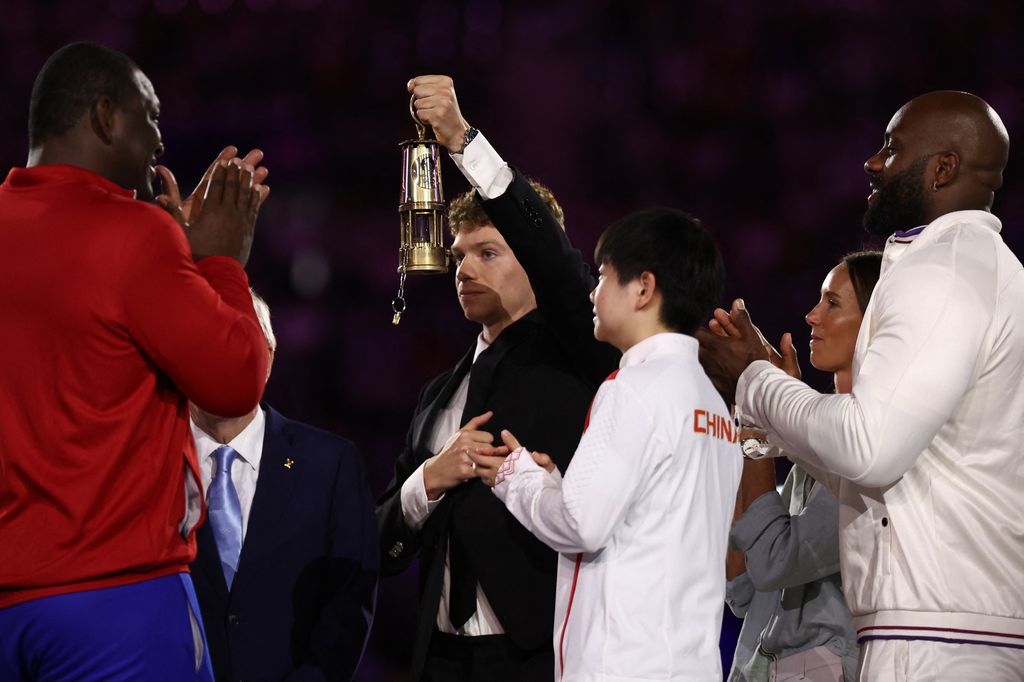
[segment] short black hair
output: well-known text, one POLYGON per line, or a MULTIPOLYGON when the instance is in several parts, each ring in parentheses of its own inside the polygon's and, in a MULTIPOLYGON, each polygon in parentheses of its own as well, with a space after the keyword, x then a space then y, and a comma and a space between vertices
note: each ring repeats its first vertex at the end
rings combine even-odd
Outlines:
POLYGON ((71 129, 97 100, 105 96, 122 108, 136 91, 134 73, 138 68, 132 59, 121 53, 92 42, 75 42, 60 48, 47 59, 34 82, 29 109, 29 144, 32 149, 46 140, 60 135, 71 129))
POLYGON ((631 214, 609 226, 601 236, 595 250, 595 262, 599 265, 609 262, 618 273, 619 282, 624 284, 637 278, 645 271, 653 273, 662 296, 660 320, 668 328, 679 333, 694 334, 724 295, 725 270, 721 255, 713 238, 697 219, 681 211, 668 208, 656 208, 631 214))

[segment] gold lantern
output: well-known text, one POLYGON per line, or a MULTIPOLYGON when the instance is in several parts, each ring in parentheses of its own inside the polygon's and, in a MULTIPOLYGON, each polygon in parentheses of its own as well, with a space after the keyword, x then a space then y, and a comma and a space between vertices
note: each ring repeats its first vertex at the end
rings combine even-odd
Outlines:
POLYGON ((415 113, 413 97, 409 102, 410 113, 417 129, 417 139, 404 141, 399 145, 402 151, 403 169, 399 206, 400 222, 400 257, 398 271, 400 277, 399 292, 393 303, 393 324, 397 325, 405 308, 404 287, 406 274, 435 274, 448 272, 448 251, 444 244, 444 201, 440 168, 440 142, 426 139, 426 127, 415 113))

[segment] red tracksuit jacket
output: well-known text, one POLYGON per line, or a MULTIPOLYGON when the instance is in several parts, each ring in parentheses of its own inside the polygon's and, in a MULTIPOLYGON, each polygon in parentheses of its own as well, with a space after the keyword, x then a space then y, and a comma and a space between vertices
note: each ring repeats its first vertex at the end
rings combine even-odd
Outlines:
POLYGON ((253 311, 245 273, 234 259, 213 256, 194 264, 182 229, 158 207, 133 199, 133 193, 89 171, 64 164, 12 170, 0 190, 0 608, 44 596, 120 585, 183 571, 195 555, 194 535, 179 532, 186 506, 186 475, 199 476, 187 420, 187 397, 210 412, 228 417, 252 410, 261 396, 267 370, 267 346, 253 311))

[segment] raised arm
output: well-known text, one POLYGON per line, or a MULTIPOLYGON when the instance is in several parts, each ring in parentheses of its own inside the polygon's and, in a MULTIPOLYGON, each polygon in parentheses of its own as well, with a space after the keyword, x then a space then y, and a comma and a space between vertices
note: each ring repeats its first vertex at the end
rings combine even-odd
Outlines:
POLYGON ((744 412, 794 446, 793 458, 819 469, 825 469, 864 487, 884 487, 897 481, 909 469, 955 411, 973 380, 977 359, 987 333, 997 297, 995 275, 990 259, 973 258, 985 247, 957 248, 955 240, 991 238, 965 231, 953 231, 940 242, 908 256, 889 272, 875 292, 872 307, 873 336, 854 379, 853 394, 822 395, 763 362, 756 362, 744 371, 738 384, 737 399, 744 412))
POLYGON ((432 126, 439 141, 448 149, 454 162, 475 189, 489 218, 505 239, 529 277, 539 308, 548 324, 596 386, 617 365, 619 354, 613 347, 594 339, 592 305, 589 298, 595 282, 579 251, 572 246, 562 226, 523 175, 509 167, 485 137, 470 127, 460 111, 452 80, 446 76, 420 76, 409 82, 409 90, 416 97, 415 106, 420 119, 432 126))
POLYGON ((544 202, 521 174, 516 171, 511 183, 502 195, 483 202, 484 209, 507 242, 528 275, 542 314, 563 345, 570 351, 582 370, 597 384, 618 365, 619 353, 615 348, 594 338, 593 306, 589 298, 595 282, 579 251, 572 246, 565 232, 551 214, 544 202))
MULTIPOLYGON (((268 358, 267 344, 254 312, 242 263, 247 259, 261 194, 253 185, 252 172, 236 164, 220 163, 213 175, 200 222, 195 227, 209 251, 201 258, 187 241, 180 227, 161 212, 157 222, 148 220, 143 245, 123 267, 124 323, 131 337, 189 399, 205 411, 224 416, 238 416, 252 410, 261 397, 266 378, 268 358)), ((137 209, 152 216, 153 207, 141 205, 137 209)))

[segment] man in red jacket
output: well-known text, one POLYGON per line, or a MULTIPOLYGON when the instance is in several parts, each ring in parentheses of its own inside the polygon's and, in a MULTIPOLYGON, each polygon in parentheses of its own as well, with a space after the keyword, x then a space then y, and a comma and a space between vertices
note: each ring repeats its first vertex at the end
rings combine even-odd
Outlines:
POLYGON ((236 416, 252 410, 260 398, 267 370, 267 348, 250 300, 245 272, 256 216, 266 192, 258 151, 238 160, 232 147, 224 150, 188 201, 182 202, 170 172, 153 164, 163 150, 158 125, 159 104, 149 80, 128 57, 95 44, 75 43, 58 50, 44 65, 34 85, 30 109, 30 147, 27 167, 12 169, 0 191, 0 429, 0 679, 59 680, 212 679, 187 565, 195 556, 194 530, 202 515, 199 477, 188 422, 187 400, 217 415, 236 416), (152 180, 160 172, 166 193, 152 206, 152 180))

